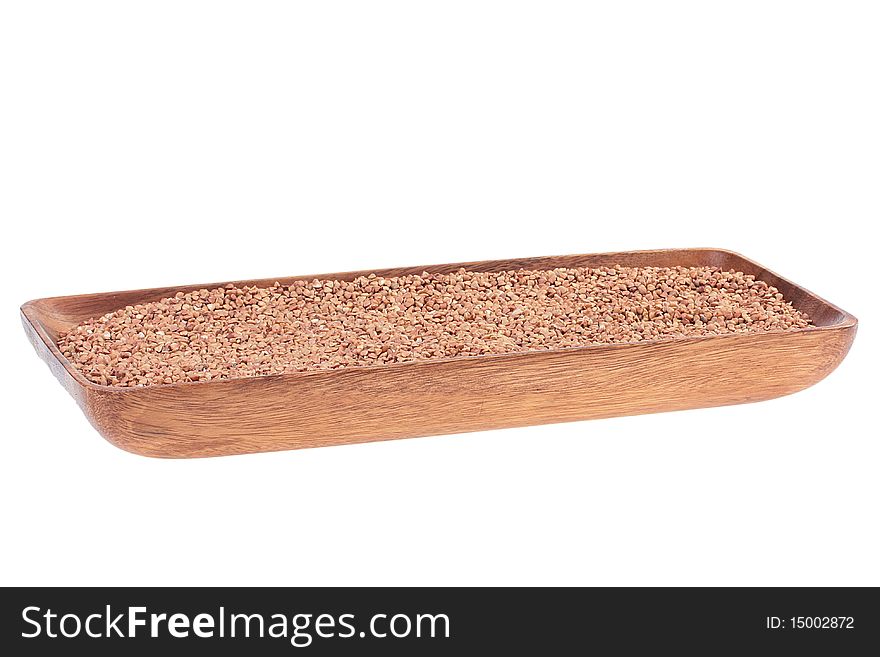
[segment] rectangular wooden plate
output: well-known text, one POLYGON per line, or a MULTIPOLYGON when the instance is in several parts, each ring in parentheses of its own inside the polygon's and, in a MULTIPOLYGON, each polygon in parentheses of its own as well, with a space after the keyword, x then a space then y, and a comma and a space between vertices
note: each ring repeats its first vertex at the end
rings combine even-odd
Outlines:
MULTIPOLYGON (((746 272, 778 288, 795 307, 809 314, 816 326, 805 329, 761 334, 737 334, 459 358, 135 388, 116 388, 97 385, 85 379, 57 349, 57 336, 76 324, 122 307, 172 296, 178 292, 226 285, 221 283, 38 299, 21 306, 23 326, 34 348, 77 402, 96 429, 112 444, 135 453, 158 457, 201 457, 352 443, 725 405, 770 399, 804 389, 828 375, 843 360, 856 334, 857 318, 737 253, 718 249, 682 249, 513 259, 327 274, 318 277, 345 280, 372 273, 389 276, 427 272, 451 272, 463 267, 478 271, 595 266, 714 266, 746 272)), ((265 286, 316 276, 240 281, 234 284, 265 286)))

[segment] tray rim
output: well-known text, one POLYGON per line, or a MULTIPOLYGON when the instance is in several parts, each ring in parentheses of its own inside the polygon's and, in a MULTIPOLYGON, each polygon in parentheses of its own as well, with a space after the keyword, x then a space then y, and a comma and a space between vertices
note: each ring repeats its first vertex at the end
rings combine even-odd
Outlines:
POLYGON ((857 327, 858 321, 855 316, 807 289, 746 256, 729 249, 709 247, 654 249, 482 260, 458 263, 444 263, 354 271, 277 277, 278 280, 292 278, 307 279, 354 274, 362 275, 389 269, 417 269, 421 267, 464 267, 502 260, 550 259, 577 256, 620 256, 638 254, 673 254, 683 252, 719 253, 738 258, 813 298, 840 314, 840 320, 831 324, 786 330, 777 330, 758 333, 738 333, 645 340, 636 342, 599 344, 504 353, 417 360, 394 363, 354 366, 334 369, 320 369, 245 377, 238 377, 205 381, 190 381, 135 387, 123 387, 97 384, 87 379, 60 351, 56 343, 48 334, 39 316, 40 312, 36 307, 39 303, 141 292, 146 294, 173 289, 211 289, 229 284, 244 285, 266 282, 268 278, 172 286, 46 297, 29 300, 20 307, 20 316, 41 340, 51 355, 77 384, 85 389, 107 394, 132 395, 151 390, 251 381, 291 380, 321 375, 330 376, 348 372, 369 372, 432 364, 436 365, 459 362, 475 363, 505 359, 513 360, 536 355, 573 354, 589 351, 617 349, 638 346, 656 346, 668 344, 688 344, 707 340, 732 339, 748 340, 767 335, 795 335, 820 331, 834 331, 857 327))

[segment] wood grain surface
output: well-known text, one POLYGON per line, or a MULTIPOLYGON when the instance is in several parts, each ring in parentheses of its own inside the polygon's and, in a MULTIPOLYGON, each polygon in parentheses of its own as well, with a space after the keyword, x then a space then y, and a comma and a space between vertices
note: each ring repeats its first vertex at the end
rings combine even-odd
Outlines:
MULTIPOLYGON (((56 348, 58 334, 79 323, 127 305, 160 299, 181 291, 222 286, 227 282, 42 299, 28 302, 21 309, 23 326, 35 349, 105 438, 119 447, 140 454, 159 457, 200 457, 331 445, 647 413, 759 401, 795 392, 820 381, 843 360, 858 330, 855 317, 738 254, 719 249, 682 249, 485 261, 317 275, 343 281, 371 273, 386 276, 428 272, 450 272, 462 267, 479 271, 595 266, 714 266, 742 271, 776 286, 795 307, 811 315, 815 327, 767 334, 736 334, 440 360, 136 388, 112 388, 88 382, 56 348)), ((262 286, 316 277, 312 275, 233 283, 262 286)))

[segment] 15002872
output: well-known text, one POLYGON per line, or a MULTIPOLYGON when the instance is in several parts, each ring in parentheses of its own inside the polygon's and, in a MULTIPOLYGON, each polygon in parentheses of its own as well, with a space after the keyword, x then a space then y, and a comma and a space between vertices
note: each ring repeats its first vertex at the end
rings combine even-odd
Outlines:
POLYGON ((766 629, 854 629, 854 618, 850 616, 794 616, 787 618, 783 618, 776 616, 767 616, 765 622, 766 629))

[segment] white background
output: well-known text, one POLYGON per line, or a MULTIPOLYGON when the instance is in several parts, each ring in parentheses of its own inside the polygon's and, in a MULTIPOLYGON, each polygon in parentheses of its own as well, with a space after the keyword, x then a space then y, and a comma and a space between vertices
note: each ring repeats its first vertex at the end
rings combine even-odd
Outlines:
POLYGON ((331 2, 41 2, 3 3, 0 18, 0 211, 2 219, 2 456, 0 460, 0 581, 4 584, 287 584, 880 585, 880 446, 876 433, 878 323, 874 224, 880 217, 880 14, 872 2, 331 2), (754 258, 860 317, 860 332, 847 360, 825 382, 788 398, 743 406, 341 447, 201 460, 155 460, 124 453, 102 440, 33 352, 20 328, 18 306, 30 298, 190 283, 494 258, 690 246, 724 246, 754 258))

